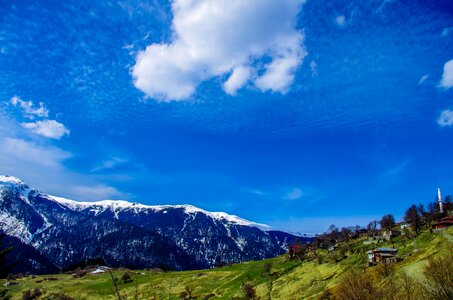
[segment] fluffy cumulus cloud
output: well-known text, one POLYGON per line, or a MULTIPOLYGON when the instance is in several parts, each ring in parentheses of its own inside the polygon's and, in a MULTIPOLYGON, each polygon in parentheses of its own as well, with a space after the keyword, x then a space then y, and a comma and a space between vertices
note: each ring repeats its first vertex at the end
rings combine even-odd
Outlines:
POLYGON ((236 95, 237 90, 241 88, 249 79, 251 74, 251 71, 249 67, 239 66, 235 68, 234 69, 228 79, 228 80, 225 81, 223 85, 225 92, 231 95, 236 95))
POLYGON ((135 86, 150 97, 164 101, 187 99, 193 94, 200 83, 215 77, 225 78, 223 88, 225 92, 232 95, 248 84, 256 86, 259 90, 286 93, 294 80, 295 72, 306 54, 302 44, 303 40, 303 33, 296 29, 297 16, 304 0, 216 0, 174 0, 172 4, 173 19, 172 23, 173 39, 171 43, 152 44, 138 54, 132 72, 135 86))
POLYGON ((441 87, 448 89, 452 87, 453 87, 453 59, 445 63, 444 66, 442 78, 440 84, 441 87))
POLYGON ((443 127, 446 126, 453 126, 453 110, 447 109, 443 111, 442 111, 440 116, 437 121, 438 124, 443 127))
POLYGON ((16 96, 15 96, 10 99, 11 104, 16 107, 19 107, 22 111, 23 116, 32 119, 36 117, 47 117, 49 112, 48 111, 45 107, 43 102, 39 102, 38 106, 35 106, 32 101, 26 101, 16 96))
POLYGON ((34 122, 25 122, 21 123, 22 127, 30 130, 34 133, 43 136, 47 138, 56 139, 61 139, 64 135, 69 135, 70 131, 61 123, 55 120, 51 120, 47 119, 49 112, 45 107, 43 102, 39 102, 39 105, 37 106, 31 101, 26 101, 16 96, 15 96, 10 99, 10 103, 15 107, 17 107, 21 110, 23 117, 30 119, 38 118, 38 120, 34 122))
POLYGON ((61 139, 64 135, 69 135, 70 131, 61 123, 54 120, 43 120, 45 121, 40 121, 25 123, 21 123, 21 126, 27 129, 29 129, 36 134, 41 135, 48 138, 57 139, 61 139))

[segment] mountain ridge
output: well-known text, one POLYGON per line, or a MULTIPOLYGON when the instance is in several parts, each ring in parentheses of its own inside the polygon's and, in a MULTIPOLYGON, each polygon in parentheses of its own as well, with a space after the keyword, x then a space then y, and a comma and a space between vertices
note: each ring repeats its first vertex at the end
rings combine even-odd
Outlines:
MULTIPOLYGON (((50 199, 66 206, 69 208, 79 210, 95 207, 114 210, 129 209, 151 209, 157 211, 159 211, 167 209, 180 208, 184 209, 187 213, 202 213, 208 215, 213 218, 219 220, 224 220, 247 226, 253 226, 268 231, 274 230, 277 231, 282 231, 265 224, 255 222, 244 219, 235 215, 224 212, 214 212, 203 209, 190 204, 160 205, 148 205, 137 202, 132 202, 125 200, 114 200, 110 199, 95 201, 79 201, 63 197, 42 193, 50 199)), ((21 185, 31 188, 21 179, 10 175, 0 175, 0 185, 5 183, 21 185)), ((290 233, 296 235, 296 233, 290 233)))
POLYGON ((206 268, 243 261, 273 257, 286 252, 287 247, 297 239, 310 240, 285 232, 276 230, 266 225, 249 221, 236 216, 218 212, 209 212, 191 205, 166 205, 152 206, 120 200, 107 200, 95 202, 81 202, 42 193, 30 187, 23 181, 15 177, 1 175, 0 180, 0 230, 8 235, 19 239, 24 243, 33 247, 58 267, 63 268, 94 257, 103 256, 111 265, 124 265, 140 267, 154 267, 163 265, 173 269, 189 269, 206 268))

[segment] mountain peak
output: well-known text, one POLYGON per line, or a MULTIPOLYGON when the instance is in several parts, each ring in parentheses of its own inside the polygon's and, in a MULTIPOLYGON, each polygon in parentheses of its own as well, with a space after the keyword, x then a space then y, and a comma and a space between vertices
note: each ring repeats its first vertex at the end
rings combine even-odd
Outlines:
POLYGON ((0 183, 20 184, 24 184, 24 182, 20 179, 16 177, 7 175, 0 175, 0 183))
MULTIPOLYGON (((90 209, 98 214, 104 211, 109 210, 114 212, 116 216, 118 212, 128 210, 136 212, 150 210, 155 212, 176 209, 182 209, 187 215, 194 215, 200 213, 205 215, 215 220, 239 225, 256 227, 266 231, 275 229, 268 225, 259 223, 258 223, 244 219, 235 215, 229 214, 225 212, 212 212, 189 204, 167 205, 147 205, 135 202, 131 202, 123 200, 104 200, 91 202, 85 201, 78 201, 46 194, 45 196, 50 200, 61 204, 71 209, 79 211, 86 209, 90 209)), ((16 186, 28 189, 31 189, 24 181, 16 177, 7 175, 0 175, 0 186, 16 186)))
POLYGON ((47 195, 48 198, 73 209, 80 210, 97 207, 102 209, 95 209, 99 212, 107 209, 115 212, 123 210, 133 210, 137 211, 141 210, 164 211, 170 209, 183 209, 186 214, 194 214, 201 213, 210 217, 215 220, 231 222, 240 225, 257 227, 264 230, 270 230, 273 228, 267 225, 254 222, 223 212, 211 212, 189 204, 169 205, 147 205, 136 202, 130 202, 123 200, 104 200, 92 202, 82 202, 54 196, 47 195))

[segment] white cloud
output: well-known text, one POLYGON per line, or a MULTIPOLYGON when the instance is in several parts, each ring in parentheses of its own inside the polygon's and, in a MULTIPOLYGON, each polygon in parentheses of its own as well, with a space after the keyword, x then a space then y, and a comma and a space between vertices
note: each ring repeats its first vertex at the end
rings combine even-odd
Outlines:
POLYGON ((442 78, 440 84, 440 86, 447 89, 453 87, 453 59, 448 61, 444 64, 444 66, 442 78))
POLYGON ((112 178, 107 175, 87 174, 73 171, 65 166, 66 161, 75 157, 73 153, 64 150, 51 144, 51 141, 47 139, 28 139, 29 134, 24 133, 25 129, 0 106, 0 175, 12 175, 20 178, 32 186, 46 193, 78 200, 83 200, 87 201, 117 198, 127 198, 127 195, 108 185, 103 183, 107 178, 112 178))
POLYGON ((16 96, 15 96, 10 99, 10 103, 14 106, 20 108, 23 116, 29 119, 34 119, 36 118, 44 120, 38 120, 34 122, 27 122, 21 123, 22 127, 30 130, 34 133, 45 137, 55 139, 59 139, 66 135, 69 135, 70 131, 61 123, 55 120, 51 120, 45 119, 49 116, 49 111, 45 107, 44 102, 39 102, 39 105, 36 107, 32 101, 25 101, 16 96))
POLYGON ((97 184, 99 185, 91 186, 76 186, 71 188, 71 193, 75 194, 76 195, 85 195, 86 199, 90 201, 97 199, 108 199, 112 197, 113 196, 114 197, 120 194, 116 188, 109 186, 108 186, 101 184, 97 184))
POLYGON ((313 59, 310 63, 310 68, 312 73, 312 77, 316 77, 318 74, 317 68, 317 64, 313 59))
POLYGON ((45 120, 43 121, 39 121, 27 123, 21 123, 21 126, 27 129, 29 129, 33 132, 48 138, 59 139, 66 135, 69 135, 70 131, 61 123, 54 120, 45 120))
POLYGON ((110 170, 127 163, 130 162, 130 159, 126 157, 113 156, 108 159, 103 161, 92 169, 91 172, 100 172, 110 170))
POLYGON ((442 111, 440 116, 437 121, 438 124, 443 127, 446 126, 453 126, 453 110, 447 109, 443 111, 442 111))
POLYGON ((60 165, 62 161, 72 156, 71 154, 56 147, 39 145, 22 139, 7 137, 0 140, 0 145, 2 156, 3 156, 12 162, 10 163, 21 161, 32 164, 32 163, 37 162, 44 167, 55 167, 60 165))
POLYGON ((430 76, 426 74, 422 76, 419 81, 418 84, 419 85, 423 84, 429 77, 430 76))
POLYGON ((304 0, 216 0, 174 0, 172 4, 173 20, 172 27, 174 40, 169 44, 152 44, 138 54, 132 72, 135 86, 149 96, 163 101, 187 99, 193 94, 200 83, 214 77, 229 75, 223 87, 226 92, 233 95, 248 82, 254 83, 261 91, 270 91, 284 93, 288 91, 294 79, 294 74, 306 54, 302 44, 303 34, 295 28, 297 15, 304 0), (270 62, 263 65, 264 58, 270 62))
POLYGON ((233 71, 228 79, 224 84, 224 88, 225 92, 231 95, 236 95, 237 91, 238 90, 244 86, 250 78, 251 74, 251 72, 250 68, 242 66, 237 66, 233 71))
POLYGON ((113 197, 124 197, 125 195, 113 187, 100 183, 97 179, 97 177, 80 174, 71 171, 64 166, 64 161, 72 157, 72 153, 62 150, 55 146, 44 144, 39 144, 35 142, 13 137, 4 137, 0 136, 0 175, 10 175, 19 177, 32 186, 47 193, 79 200, 84 200, 88 201, 95 200, 111 199, 113 197))
POLYGON ((20 98, 16 96, 15 96, 10 99, 10 101, 13 106, 21 108, 23 116, 32 119, 36 117, 47 117, 49 112, 48 111, 45 107, 43 102, 39 102, 39 106, 35 107, 34 103, 31 101, 25 101, 20 98))
POLYGON ((346 24, 346 19, 344 15, 339 15, 341 16, 337 16, 335 19, 336 24, 340 27, 344 27, 346 24))
POLYGON ((255 84, 263 91, 278 91, 282 93, 286 93, 293 82, 295 69, 299 66, 300 62, 300 57, 293 56, 281 57, 283 58, 274 59, 268 66, 265 73, 259 77, 255 80, 255 84))
POLYGON ((299 199, 304 195, 303 191, 299 188, 295 188, 288 192, 284 198, 284 199, 291 200, 295 200, 299 199))

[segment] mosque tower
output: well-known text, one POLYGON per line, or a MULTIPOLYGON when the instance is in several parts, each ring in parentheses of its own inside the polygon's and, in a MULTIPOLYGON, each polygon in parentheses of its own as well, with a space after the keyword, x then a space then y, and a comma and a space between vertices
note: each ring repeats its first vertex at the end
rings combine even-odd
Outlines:
POLYGON ((443 211, 443 206, 442 197, 440 189, 440 187, 438 187, 438 200, 440 212, 442 215, 443 211))

